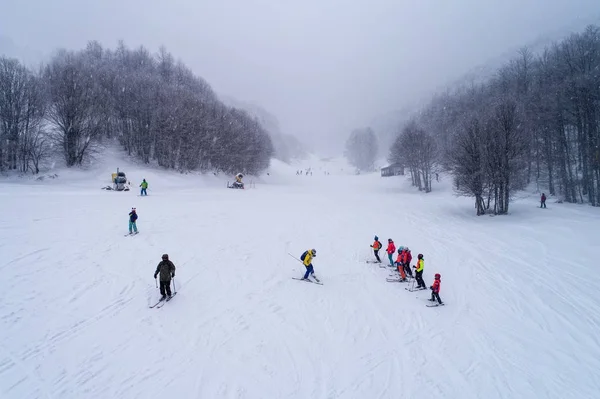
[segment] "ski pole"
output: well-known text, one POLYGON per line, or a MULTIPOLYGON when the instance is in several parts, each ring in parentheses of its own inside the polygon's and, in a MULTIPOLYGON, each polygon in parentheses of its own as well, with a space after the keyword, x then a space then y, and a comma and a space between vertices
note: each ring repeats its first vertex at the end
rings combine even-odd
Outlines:
POLYGON ((156 288, 158 288, 158 285, 156 277, 155 280, 156 288))
POLYGON ((301 263, 302 263, 302 261, 289 253, 288 254, 288 255, 301 263))
POLYGON ((172 277, 173 285, 173 289, 175 294, 177 292, 176 290, 175 283, 175 279, 176 278, 172 277))

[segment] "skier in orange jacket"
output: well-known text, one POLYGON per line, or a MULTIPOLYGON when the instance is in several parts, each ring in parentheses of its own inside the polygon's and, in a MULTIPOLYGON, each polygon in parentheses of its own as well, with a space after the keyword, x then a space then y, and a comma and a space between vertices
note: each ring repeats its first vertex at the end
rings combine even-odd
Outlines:
POLYGON ((375 236, 373 245, 371 245, 371 248, 373 248, 374 254, 379 264, 380 262, 381 264, 381 260, 378 253, 379 253, 379 251, 382 247, 382 243, 379 241, 378 236, 375 236))
POLYGON ((398 255, 395 264, 400 275, 400 281, 406 281, 406 274, 404 270, 404 262, 403 260, 404 256, 404 252, 403 247, 400 247, 400 249, 398 249, 398 255))

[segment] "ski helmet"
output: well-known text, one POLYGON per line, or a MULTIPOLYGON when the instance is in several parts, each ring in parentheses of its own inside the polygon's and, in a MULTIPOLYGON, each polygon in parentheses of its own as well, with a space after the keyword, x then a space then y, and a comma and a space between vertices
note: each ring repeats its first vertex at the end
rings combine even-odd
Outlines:
POLYGON ((168 260, 168 254, 163 254, 162 257, 163 260, 168 260))
POLYGON ((418 254, 418 259, 423 259, 423 254, 418 254))
POLYGON ((399 255, 402 251, 402 250, 400 247, 397 251, 399 255))
POLYGON ((392 239, 390 238, 389 237, 388 242, 392 242, 392 239))
POLYGON ((410 252, 410 249, 407 247, 403 248, 406 250, 404 251, 410 252))
POLYGON ((311 249, 311 252, 312 256, 316 256, 316 250, 315 249, 311 249))
POLYGON ((377 241, 378 240, 378 236, 375 236, 374 239, 375 240, 377 241))
POLYGON ((399 246, 398 250, 399 248, 399 252, 400 251, 404 250, 404 247, 403 246, 399 246))
POLYGON ((438 272, 437 274, 436 272, 435 277, 436 280, 441 278, 441 276, 438 272))

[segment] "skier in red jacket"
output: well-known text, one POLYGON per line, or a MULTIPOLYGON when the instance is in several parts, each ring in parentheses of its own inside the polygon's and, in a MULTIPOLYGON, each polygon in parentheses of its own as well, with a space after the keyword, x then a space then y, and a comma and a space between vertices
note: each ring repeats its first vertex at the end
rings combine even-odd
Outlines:
POLYGON ((435 279, 433 284, 430 288, 432 291, 431 299, 428 300, 434 302, 437 298, 439 305, 442 305, 443 303, 440 298, 439 294, 441 286, 441 275, 438 273, 435 274, 435 279))
POLYGON ((412 278, 413 277, 412 272, 410 265, 410 263, 412 260, 412 255, 410 249, 406 246, 404 250, 404 254, 403 263, 405 272, 412 278))
POLYGON ((389 237, 388 242, 387 252, 390 264, 390 266, 394 267, 393 256, 396 250, 395 244, 391 238, 390 239, 389 237))
POLYGON ((542 193, 541 198, 541 203, 540 208, 546 208, 546 197, 545 193, 542 193))

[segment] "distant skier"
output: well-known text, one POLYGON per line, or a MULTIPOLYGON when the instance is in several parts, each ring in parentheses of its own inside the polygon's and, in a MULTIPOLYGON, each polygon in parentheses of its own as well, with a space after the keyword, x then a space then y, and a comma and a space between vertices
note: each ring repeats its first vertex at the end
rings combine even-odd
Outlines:
POLYGON ((396 248, 394 243, 392 239, 390 238, 389 237, 388 242, 387 252, 390 264, 390 266, 394 267, 393 256, 396 251, 396 248))
POLYGON ((243 177, 243 173, 239 173, 235 176, 235 180, 232 186, 233 188, 244 189, 244 184, 242 181, 243 177))
POLYGON ((139 187, 141 187, 141 194, 139 195, 146 195, 147 197, 147 192, 148 184, 146 180, 144 178, 143 181, 140 185, 139 187))
POLYGON ((136 208, 132 208, 132 210, 129 214, 129 234, 138 233, 136 222, 138 218, 138 216, 136 212, 136 208))
POLYGON ((407 247, 405 247, 404 250, 403 263, 404 269, 407 275, 408 275, 412 278, 413 276, 412 271, 410 265, 411 260, 412 262, 412 255, 410 249, 407 247))
POLYGON ((546 208, 546 197, 545 193, 542 193, 541 198, 541 203, 540 208, 546 208))
POLYGON ((164 300, 168 295, 169 299, 172 295, 171 290, 171 279, 175 277, 175 272, 176 268, 174 264, 169 259, 168 254, 162 254, 162 261, 158 265, 154 274, 155 280, 160 273, 160 292, 162 296, 160 300, 164 300))
POLYGON ((400 275, 400 281, 406 281, 406 274, 404 268, 404 251, 402 246, 398 250, 398 255, 395 264, 400 275))
POLYGON ((415 269, 415 279, 417 283, 417 288, 427 289, 422 276, 424 268, 424 259, 422 254, 418 254, 418 258, 417 263, 413 268, 415 269))
POLYGON ((312 259, 317 256, 316 255, 316 251, 315 249, 311 249, 306 251, 302 254, 300 259, 301 259, 303 263, 306 268, 306 272, 304 275, 303 280, 308 280, 309 275, 312 275, 314 279, 318 282, 320 281, 314 274, 314 268, 312 264, 312 259))
POLYGON ((438 273, 435 274, 435 279, 433 285, 429 288, 432 290, 431 299, 428 300, 434 302, 437 298, 437 300, 440 305, 444 304, 443 303, 440 298, 439 294, 441 286, 441 275, 438 273))
POLYGON ((374 238, 374 242, 371 246, 372 249, 373 247, 374 254, 376 258, 378 263, 381 263, 381 260, 379 256, 379 251, 382 247, 382 243, 379 241, 378 236, 375 236, 374 238))

